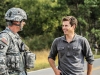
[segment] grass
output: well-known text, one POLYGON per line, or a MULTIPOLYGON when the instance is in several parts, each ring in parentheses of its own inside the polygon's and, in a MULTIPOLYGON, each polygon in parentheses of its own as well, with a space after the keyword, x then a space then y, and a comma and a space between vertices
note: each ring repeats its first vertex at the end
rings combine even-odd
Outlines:
MULTIPOLYGON (((36 55, 35 67, 28 70, 29 71, 33 71, 41 69, 48 68, 50 67, 48 60, 48 58, 49 50, 44 50, 40 51, 36 51, 34 52, 36 55)), ((95 59, 100 58, 100 53, 96 54, 98 55, 94 55, 94 57, 95 59)), ((56 66, 57 64, 57 59, 56 61, 56 66)), ((93 53, 94 53, 94 52, 93 51, 93 53)))
POLYGON ((31 69, 27 70, 29 71, 32 71, 46 68, 50 67, 48 60, 48 58, 49 50, 44 50, 40 51, 36 51, 34 52, 36 55, 35 67, 31 69))
POLYGON ((45 67, 50 67, 48 61, 48 57, 49 51, 43 50, 44 51, 34 52, 36 55, 36 59, 34 71, 36 69, 37 70, 38 69, 47 68, 45 67))
POLYGON ((100 55, 94 55, 94 57, 95 59, 100 58, 100 55))
MULTIPOLYGON (((95 59, 100 58, 100 51, 98 51, 97 55, 94 55, 94 57, 95 59)), ((95 54, 95 51, 93 51, 93 54, 95 54)))

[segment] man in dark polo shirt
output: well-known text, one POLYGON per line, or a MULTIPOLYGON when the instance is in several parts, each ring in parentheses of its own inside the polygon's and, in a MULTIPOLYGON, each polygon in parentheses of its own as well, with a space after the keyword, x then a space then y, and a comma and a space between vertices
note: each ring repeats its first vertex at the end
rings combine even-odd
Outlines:
POLYGON ((55 75, 84 75, 84 58, 86 59, 87 63, 87 75, 91 75, 92 73, 91 74, 92 70, 92 65, 94 60, 92 51, 91 50, 89 43, 86 38, 76 34, 75 31, 75 30, 77 26, 77 19, 73 16, 67 16, 63 18, 62 21, 62 29, 64 33, 64 36, 59 37, 54 40, 52 44, 50 54, 49 52, 48 60, 50 64, 50 65, 54 71, 55 73, 55 75), (55 63, 55 59, 57 55, 58 53, 58 68, 56 68, 55 63))

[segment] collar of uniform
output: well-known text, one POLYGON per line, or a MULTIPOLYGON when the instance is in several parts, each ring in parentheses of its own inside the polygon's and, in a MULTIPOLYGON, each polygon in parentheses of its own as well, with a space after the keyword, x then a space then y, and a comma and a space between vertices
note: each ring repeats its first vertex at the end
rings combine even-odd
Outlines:
MULTIPOLYGON (((77 39, 77 35, 76 32, 73 38, 72 42, 76 40, 77 39)), ((65 41, 66 41, 66 36, 64 36, 66 35, 62 36, 62 40, 65 41)))
POLYGON ((9 32, 10 34, 10 36, 11 34, 13 38, 19 38, 19 36, 16 32, 16 34, 11 31, 7 26, 6 29, 6 30, 11 32, 9 32))

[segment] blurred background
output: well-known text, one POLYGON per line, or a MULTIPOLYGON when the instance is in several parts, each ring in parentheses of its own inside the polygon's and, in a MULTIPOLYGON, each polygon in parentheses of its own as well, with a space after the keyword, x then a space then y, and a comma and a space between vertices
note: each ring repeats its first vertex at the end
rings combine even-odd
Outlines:
POLYGON ((46 49, 50 48, 51 43, 54 38, 63 35, 61 27, 61 23, 62 17, 69 15, 71 15, 75 16, 78 20, 78 26, 76 30, 77 34, 79 34, 85 37, 89 40, 90 44, 93 45, 96 40, 99 46, 100 42, 100 8, 100 0, 1 0, 0 3, 0 31, 4 29, 6 25, 4 18, 5 13, 9 8, 14 7, 19 7, 23 9, 27 12, 28 17, 27 24, 25 27, 23 32, 19 32, 19 33, 23 39, 27 43, 31 50, 39 50, 46 49))
MULTIPOLYGON (((0 30, 1 32, 4 28, 5 30, 6 23, 4 17, 5 14, 8 9, 12 7, 19 7, 25 10, 28 16, 28 20, 26 22, 26 26, 25 26, 23 31, 19 33, 25 43, 29 46, 30 50, 35 52, 35 51, 45 52, 41 54, 41 53, 39 54, 36 52, 38 56, 39 55, 45 55, 44 53, 48 54, 48 52, 50 49, 52 42, 54 39, 55 38, 63 35, 62 29, 61 27, 61 23, 62 17, 69 15, 75 16, 78 20, 78 25, 76 31, 76 33, 83 36, 87 38, 91 46, 93 52, 94 54, 94 45, 96 41, 98 45, 98 54, 100 54, 99 51, 100 53, 100 0, 0 0, 0 30), (43 51, 46 50, 47 50, 47 52, 43 51)), ((39 59, 43 59, 44 58, 38 57, 39 59)), ((38 64, 39 67, 40 60, 38 64)), ((45 56, 44 57, 45 59, 45 56)), ((47 59, 46 60, 47 62, 47 59)))

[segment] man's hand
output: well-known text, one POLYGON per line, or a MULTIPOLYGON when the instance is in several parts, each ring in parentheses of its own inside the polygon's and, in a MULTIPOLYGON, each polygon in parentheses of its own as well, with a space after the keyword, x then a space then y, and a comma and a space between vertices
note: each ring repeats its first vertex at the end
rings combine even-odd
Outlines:
POLYGON ((54 73, 55 71, 55 75, 60 75, 61 73, 61 71, 56 68, 55 67, 54 73))

